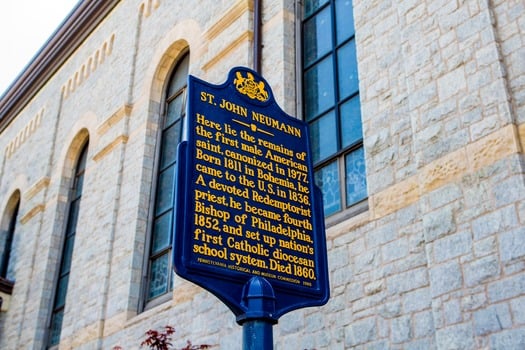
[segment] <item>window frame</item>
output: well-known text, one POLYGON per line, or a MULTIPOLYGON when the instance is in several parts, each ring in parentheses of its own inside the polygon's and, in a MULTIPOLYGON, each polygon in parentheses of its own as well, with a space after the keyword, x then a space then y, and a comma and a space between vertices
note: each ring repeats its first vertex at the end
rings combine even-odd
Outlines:
POLYGON ((10 202, 13 203, 6 208, 7 229, 5 232, 6 235, 2 251, 2 255, 0 257, 0 279, 14 284, 14 278, 10 278, 9 273, 10 260, 12 260, 13 244, 14 239, 17 226, 18 217, 20 206, 20 195, 18 190, 11 198, 10 202))
POLYGON ((13 263, 14 240, 18 223, 18 219, 21 202, 20 190, 16 190, 9 200, 3 215, 0 229, 1 235, 5 234, 5 240, 3 240, 3 245, 0 257, 0 310, 5 312, 9 306, 3 306, 3 297, 12 295, 12 293, 15 283, 16 276, 9 274, 10 267, 13 263), (1 227, 7 226, 5 232, 1 227))
MULTIPOLYGON (((298 25, 296 32, 299 39, 296 48, 296 55, 298 63, 297 76, 298 88, 298 109, 301 113, 302 117, 309 125, 331 112, 335 113, 335 124, 337 129, 336 151, 318 160, 313 164, 314 172, 333 162, 337 162, 337 173, 339 177, 339 203, 341 207, 338 211, 325 216, 326 226, 331 226, 368 210, 368 190, 365 197, 351 204, 347 204, 346 156, 364 147, 364 135, 357 141, 343 146, 343 137, 341 125, 340 108, 354 98, 358 98, 361 108, 360 89, 340 98, 340 80, 337 73, 339 69, 338 62, 338 51, 355 40, 355 24, 353 34, 341 40, 338 44, 336 34, 332 29, 331 40, 331 48, 327 51, 313 59, 306 66, 305 61, 305 23, 329 7, 333 30, 337 22, 336 15, 336 0, 328 0, 305 17, 306 5, 304 1, 298 1, 296 17, 298 25), (331 59, 332 73, 335 78, 333 82, 333 102, 325 109, 317 111, 315 115, 307 120, 306 111, 306 72, 313 68, 325 59, 331 59)), ((355 65, 357 69, 358 62, 356 57, 355 65)), ((365 155, 363 160, 367 160, 365 155)))
MULTIPOLYGON (((169 125, 175 125, 180 119, 179 140, 184 139, 187 115, 186 111, 187 95, 187 77, 189 73, 189 67, 190 53, 189 49, 182 50, 167 76, 159 109, 159 114, 158 129, 155 138, 155 153, 151 186, 148 214, 148 224, 145 245, 141 292, 141 296, 139 304, 139 312, 145 311, 172 300, 172 294, 175 278, 175 274, 173 270, 172 252, 173 248, 173 233, 172 231, 174 216, 173 200, 171 208, 172 213, 171 224, 169 230, 169 245, 165 248, 153 253, 151 251, 153 243, 154 230, 156 218, 161 217, 156 215, 156 209, 160 174, 165 169, 161 169, 163 137, 163 132, 169 128, 165 128, 165 122, 168 112, 169 103, 173 101, 182 95, 182 102, 181 109, 182 113, 179 118, 169 125), (164 254, 168 255, 168 291, 150 299, 149 296, 151 275, 150 277, 150 266, 152 257, 161 256, 164 254), (188 60, 185 83, 181 88, 169 95, 170 89, 170 84, 183 64, 184 60, 188 60)), ((176 164, 178 160, 176 159, 174 163, 173 184, 176 180, 176 164)))
POLYGON ((71 273, 71 264, 75 250, 75 237, 77 233, 81 199, 84 192, 84 185, 88 159, 89 145, 89 141, 87 138, 80 148, 73 170, 68 196, 66 218, 63 222, 64 223, 60 246, 60 257, 57 261, 55 276, 53 282, 53 292, 50 305, 48 321, 46 329, 45 344, 45 349, 57 349, 59 348, 63 327, 63 318, 62 320, 57 343, 52 343, 52 329, 54 316, 61 312, 64 317, 69 286, 69 276, 71 273), (57 306, 57 299, 59 291, 59 284, 61 276, 65 275, 63 268, 65 254, 66 241, 72 237, 72 245, 69 259, 70 259, 67 273, 68 279, 66 284, 63 305, 57 306), (79 203, 75 214, 73 214, 72 208, 74 203, 79 203), (71 221, 74 216, 75 218, 74 228, 71 227, 71 221), (78 186, 80 177, 81 181, 80 192, 78 186))

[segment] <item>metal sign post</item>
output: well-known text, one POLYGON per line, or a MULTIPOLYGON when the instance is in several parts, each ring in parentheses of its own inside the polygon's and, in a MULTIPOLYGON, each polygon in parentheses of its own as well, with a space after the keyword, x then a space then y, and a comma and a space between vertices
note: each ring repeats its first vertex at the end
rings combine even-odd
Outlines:
POLYGON ((179 144, 175 205, 173 264, 177 274, 201 286, 215 295, 230 308, 243 328, 244 349, 273 349, 272 327, 283 314, 299 308, 324 305, 329 299, 328 273, 322 199, 319 189, 314 185, 313 168, 311 159, 307 124, 286 114, 276 103, 268 83, 253 70, 243 67, 235 67, 230 71, 227 81, 221 85, 213 85, 190 75, 188 86, 187 140, 179 144))
POLYGON ((263 278, 259 277, 252 277, 248 282, 243 292, 243 298, 246 302, 247 312, 242 315, 237 317, 237 322, 243 326, 243 350, 273 350, 273 326, 278 321, 272 317, 275 311, 275 296, 271 284, 263 278))

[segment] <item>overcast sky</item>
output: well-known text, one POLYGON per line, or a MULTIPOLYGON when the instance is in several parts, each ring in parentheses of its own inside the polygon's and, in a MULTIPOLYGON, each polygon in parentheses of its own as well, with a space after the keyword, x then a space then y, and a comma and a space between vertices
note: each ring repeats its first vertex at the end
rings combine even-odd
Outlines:
POLYGON ((0 97, 28 64, 34 56, 45 43, 79 1, 80 0, 5 0, 1 1, 2 8, 0 16, 0 97))

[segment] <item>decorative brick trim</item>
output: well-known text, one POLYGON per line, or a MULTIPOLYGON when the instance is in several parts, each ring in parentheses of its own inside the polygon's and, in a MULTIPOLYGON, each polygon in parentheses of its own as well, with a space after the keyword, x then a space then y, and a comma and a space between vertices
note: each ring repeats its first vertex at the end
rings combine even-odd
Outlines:
POLYGON ((370 211, 366 211, 359 214, 341 222, 333 226, 326 228, 326 235, 327 239, 334 239, 347 233, 357 229, 370 222, 370 211))
POLYGON ((423 193, 429 192, 450 182, 463 175, 467 170, 467 157, 465 148, 461 148, 429 164, 423 168, 420 176, 421 180, 420 185, 423 193))
POLYGON ((417 201, 423 195, 458 179, 467 174, 478 170, 511 155, 523 152, 525 141, 525 123, 518 127, 514 124, 510 124, 462 148, 436 160, 426 166, 417 174, 380 192, 369 197, 372 220, 392 213, 417 201))
POLYGON ((204 36, 208 42, 215 38, 246 12, 249 11, 253 12, 253 1, 249 0, 238 0, 224 15, 224 16, 208 29, 204 36))
POLYGON ((48 187, 50 182, 50 178, 48 177, 44 177, 38 181, 28 190, 26 192, 24 195, 25 199, 28 200, 32 199, 37 193, 44 189, 48 187))
POLYGON ((160 5, 160 0, 144 0, 139 6, 139 13, 142 13, 145 18, 149 17, 152 14, 153 10, 157 10, 160 5))
POLYGON ((203 66, 203 70, 206 71, 210 70, 210 68, 219 62, 224 58, 232 51, 243 43, 247 41, 251 43, 253 40, 253 31, 247 30, 238 37, 227 46, 220 52, 216 55, 203 66))
POLYGON ((131 105, 126 104, 121 107, 108 118, 97 127, 97 132, 99 135, 103 135, 105 133, 112 127, 118 123, 123 117, 128 117, 131 113, 133 106, 131 105))
POLYGON ((522 152, 518 136, 518 132, 516 127, 514 124, 510 124, 487 136, 467 146, 467 154, 471 170, 475 171, 495 162, 500 159, 509 155, 522 152))
POLYGON ((76 90, 76 88, 89 78, 90 74, 96 70, 101 64, 103 64, 107 57, 111 55, 115 39, 115 34, 112 34, 109 39, 103 42, 100 48, 95 51, 79 69, 68 79, 67 83, 63 85, 62 90, 62 94, 64 99, 68 97, 72 93, 76 90))
POLYGON ((93 157, 93 160, 96 162, 100 161, 103 157, 109 154, 114 149, 118 146, 118 145, 127 143, 127 142, 129 138, 127 135, 120 135, 114 140, 106 146, 93 157))
POLYGON ((394 185, 374 195, 369 198, 370 204, 370 209, 372 213, 371 218, 376 219, 385 216, 411 204, 415 202, 419 199, 419 185, 417 176, 412 177, 394 185))
POLYGON ((6 158, 10 158, 19 147, 31 136, 35 133, 37 128, 40 126, 44 113, 43 107, 30 121, 15 137, 6 147, 5 152, 6 158))
POLYGON ((29 221, 39 213, 44 211, 45 209, 45 205, 43 204, 38 204, 26 213, 20 220, 21 224, 25 224, 29 221))

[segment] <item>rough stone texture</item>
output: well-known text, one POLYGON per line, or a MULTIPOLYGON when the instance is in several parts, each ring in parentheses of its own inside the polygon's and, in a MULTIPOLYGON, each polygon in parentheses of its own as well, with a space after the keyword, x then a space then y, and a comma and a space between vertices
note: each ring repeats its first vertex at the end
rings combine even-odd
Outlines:
MULTIPOLYGON (((275 349, 525 349, 525 157, 525 4, 520 0, 468 1, 432 0, 353 0, 369 200, 367 211, 327 227, 331 298, 326 306, 295 311, 282 317, 274 329, 275 349)), ((109 349, 118 344, 125 349, 136 349, 146 330, 170 324, 176 326, 175 344, 185 345, 186 338, 221 349, 241 349, 242 331, 227 308, 209 293, 177 278, 172 298, 144 311, 141 300, 142 274, 155 166, 155 152, 164 88, 171 69, 185 48, 190 49, 190 73, 213 83, 222 83, 233 65, 252 66, 252 1, 205 1, 202 7, 188 1, 122 0, 5 129, 0 138, 0 235, 5 230, 7 205, 17 189, 22 197, 10 268, 17 277, 9 311, 0 313, 0 349, 43 348, 67 207, 71 176, 81 143, 89 137, 89 154, 75 250, 60 349, 109 349)), ((300 117, 297 63, 299 0, 265 0, 263 10, 263 72, 284 111, 300 117)))

